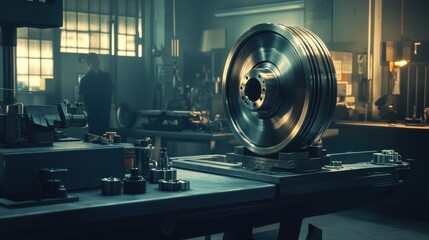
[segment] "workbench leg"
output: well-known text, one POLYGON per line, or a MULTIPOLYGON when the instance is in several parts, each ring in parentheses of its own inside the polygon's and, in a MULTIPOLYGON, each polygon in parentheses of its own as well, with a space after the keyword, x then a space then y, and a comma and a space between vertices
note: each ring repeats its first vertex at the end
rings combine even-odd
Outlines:
POLYGON ((223 240, 252 240, 252 235, 253 227, 249 226, 240 226, 242 227, 237 227, 237 228, 231 231, 225 232, 223 236, 223 240))
POLYGON ((288 240, 297 240, 299 239, 300 231, 303 219, 304 218, 295 217, 297 218, 289 218, 280 222, 279 232, 278 235, 278 239, 281 240, 287 239, 288 240))

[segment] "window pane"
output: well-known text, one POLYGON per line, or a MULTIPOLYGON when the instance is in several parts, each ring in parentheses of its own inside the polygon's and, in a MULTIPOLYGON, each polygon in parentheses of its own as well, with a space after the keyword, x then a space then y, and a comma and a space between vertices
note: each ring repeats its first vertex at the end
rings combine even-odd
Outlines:
POLYGON ((118 50, 126 50, 126 36, 124 35, 118 35, 118 50))
POLYGON ((40 41, 36 40, 29 40, 29 57, 38 58, 40 58, 40 41))
POLYGON ((138 47, 138 57, 142 57, 143 55, 142 48, 142 44, 139 44, 138 47))
POLYGON ((40 39, 41 35, 40 37, 40 30, 38 29, 32 28, 28 28, 28 38, 31 39, 40 39))
POLYGON ((100 48, 105 49, 110 49, 110 38, 109 34, 101 34, 100 37, 101 37, 100 42, 100 48))
POLYGON ((28 36, 28 28, 18 28, 17 31, 17 38, 27 38, 28 36))
POLYGON ((73 53, 77 53, 77 48, 69 47, 67 48, 65 49, 67 49, 66 52, 73 53))
POLYGON ((77 34, 76 32, 68 31, 67 32, 67 46, 70 47, 77 47, 77 34))
POLYGON ((78 48, 77 51, 77 53, 89 53, 89 49, 87 48, 78 48))
POLYGON ((142 18, 139 18, 138 22, 138 26, 139 38, 142 38, 143 36, 142 31, 143 33, 142 18))
POLYGON ((28 42, 27 40, 21 39, 17 39, 17 46, 16 51, 17 57, 27 57, 28 55, 28 45, 27 47, 28 42))
POLYGON ((41 62, 42 69, 41 70, 41 75, 49 76, 53 76, 53 59, 42 59, 41 62))
POLYGON ((53 58, 53 52, 52 45, 52 41, 41 41, 42 48, 41 57, 44 58, 53 58))
POLYGON ((135 23, 136 19, 134 18, 128 17, 127 20, 127 34, 134 35, 135 35, 136 31, 136 25, 135 23))
POLYGON ((17 88, 20 90, 27 90, 28 88, 28 76, 26 75, 17 75, 17 88))
POLYGON ((76 30, 77 28, 76 19, 77 17, 75 12, 66 12, 66 19, 65 26, 67 30, 76 30))
POLYGON ((81 31, 88 31, 88 14, 84 13, 78 13, 78 30, 81 31))
POLYGON ((109 27, 110 24, 109 17, 108 15, 101 15, 101 31, 104 32, 109 32, 110 28, 109 27))
POLYGON ((110 50, 105 50, 101 49, 99 52, 101 54, 110 54, 110 50))
POLYGON ((126 56, 126 51, 119 51, 119 49, 117 53, 118 55, 119 56, 126 56))
POLYGON ((40 85, 39 90, 41 91, 45 91, 46 89, 46 78, 52 78, 49 76, 40 76, 40 85))
POLYGON ((100 22, 99 15, 97 14, 90 14, 90 31, 99 31, 100 29, 100 22))
POLYGON ((40 75, 40 59, 29 59, 29 74, 32 75, 40 75))
POLYGON ((135 40, 134 36, 127 36, 127 50, 131 51, 135 51, 135 40))
POLYGON ((24 73, 24 75, 28 74, 28 58, 17 58, 17 64, 16 68, 18 76, 19 75, 23 75, 24 73))
POLYGON ((89 48, 89 34, 85 32, 86 33, 80 32, 78 34, 78 47, 89 48))
POLYGON ((118 19, 118 33, 123 34, 127 33, 126 32, 126 17, 119 16, 118 19))
POLYGON ((99 48, 100 46, 100 34, 96 33, 91 33, 90 36, 90 47, 93 48, 99 48))
MULTIPOLYGON (((60 46, 63 47, 67 46, 66 40, 67 41, 66 35, 66 31, 62 30, 61 31, 61 37, 60 46)), ((63 50, 59 50, 62 52, 63 52, 63 50)))
POLYGON ((29 89, 32 90, 40 90, 41 82, 41 77, 39 76, 29 76, 29 89))

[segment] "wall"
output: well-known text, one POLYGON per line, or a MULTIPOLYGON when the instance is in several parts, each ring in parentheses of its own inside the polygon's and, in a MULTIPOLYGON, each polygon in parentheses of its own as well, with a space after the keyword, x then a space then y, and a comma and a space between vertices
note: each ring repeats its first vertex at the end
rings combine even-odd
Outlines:
POLYGON ((305 28, 309 29, 319 36, 326 44, 332 42, 333 26, 333 0, 306 0, 305 3, 305 28))
POLYGON ((231 9, 250 6, 254 6, 262 4, 278 3, 280 1, 246 0, 233 1, 223 0, 219 0, 217 1, 208 1, 202 10, 203 14, 202 22, 203 24, 203 29, 226 28, 226 32, 227 36, 226 43, 227 48, 231 48, 235 42, 243 33, 256 24, 268 22, 279 23, 294 26, 304 26, 304 9, 255 14, 247 15, 224 17, 215 17, 214 14, 219 11, 227 9, 231 9))
POLYGON ((151 89, 153 89, 153 81, 150 79, 145 79, 145 75, 144 64, 143 62, 150 59, 133 58, 125 57, 117 57, 117 74, 114 79, 115 83, 116 103, 126 102, 130 104, 134 109, 150 109, 151 105, 151 89))
MULTIPOLYGON (((259 23, 268 22, 272 22, 281 23, 294 26, 304 26, 304 21, 303 10, 295 10, 284 12, 276 12, 256 14, 240 16, 224 17, 217 18, 213 15, 218 11, 228 9, 264 4, 275 3, 280 1, 248 0, 231 1, 227 0, 211 0, 207 1, 191 0, 176 0, 177 36, 180 38, 180 53, 182 57, 185 52, 196 52, 200 50, 202 39, 202 33, 204 29, 226 28, 227 32, 227 37, 226 46, 230 48, 237 39, 247 30, 251 27, 259 23)), ((172 0, 165 0, 165 45, 164 54, 166 58, 169 58, 171 51, 171 39, 173 35, 172 0)), ((172 62, 171 59, 166 62, 172 62)))

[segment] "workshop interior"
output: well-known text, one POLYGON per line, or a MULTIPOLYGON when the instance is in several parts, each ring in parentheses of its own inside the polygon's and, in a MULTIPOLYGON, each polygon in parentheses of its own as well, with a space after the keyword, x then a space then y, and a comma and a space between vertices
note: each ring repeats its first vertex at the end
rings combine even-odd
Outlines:
POLYGON ((0 7, 0 239, 125 239, 130 237, 144 239, 309 239, 429 239, 429 162, 426 150, 429 142, 429 32, 425 26, 429 19, 429 2, 425 0, 151 0, 3 0, 0 7))

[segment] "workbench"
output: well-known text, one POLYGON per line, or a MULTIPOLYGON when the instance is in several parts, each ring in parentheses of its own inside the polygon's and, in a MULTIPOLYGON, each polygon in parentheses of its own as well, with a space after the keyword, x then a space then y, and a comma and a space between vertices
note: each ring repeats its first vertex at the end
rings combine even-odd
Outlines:
POLYGON ((364 187, 339 188, 334 186, 329 190, 322 191, 310 188, 304 193, 280 197, 276 184, 185 170, 178 170, 178 177, 191 181, 190 191, 182 192, 160 192, 157 184, 147 184, 147 193, 135 195, 102 196, 99 189, 68 193, 79 198, 78 202, 13 209, 0 208, 0 239, 18 239, 22 238, 43 239, 82 239, 95 238, 122 239, 139 236, 144 239, 178 239, 206 235, 225 231, 224 239, 251 239, 252 228, 278 222, 281 222, 279 239, 298 239, 302 218, 359 207, 386 199, 399 182, 394 181, 381 183, 376 181, 364 187))
POLYGON ((342 121, 335 124, 339 131, 339 152, 370 150, 383 149, 393 149, 401 154, 404 159, 412 159, 410 172, 407 179, 401 187, 395 199, 400 206, 395 209, 402 214, 410 215, 413 217, 420 217, 426 220, 429 219, 429 179, 428 175, 429 169, 428 149, 429 143, 429 125, 423 125, 419 126, 413 125, 407 125, 403 123, 389 124, 385 122, 362 122, 342 121))
MULTIPOLYGON (((223 153, 232 152, 234 146, 239 144, 232 132, 219 132, 211 133, 203 131, 195 131, 191 130, 175 131, 147 130, 140 128, 119 128, 114 130, 122 137, 122 141, 125 142, 131 138, 137 139, 144 137, 149 137, 154 138, 154 144, 157 150, 161 146, 169 148, 169 156, 184 156, 217 153, 223 153), (181 145, 176 143, 185 143, 181 145), (184 144, 188 143, 188 145, 184 144)), ((158 151, 154 150, 155 156, 158 151)))

